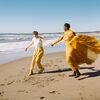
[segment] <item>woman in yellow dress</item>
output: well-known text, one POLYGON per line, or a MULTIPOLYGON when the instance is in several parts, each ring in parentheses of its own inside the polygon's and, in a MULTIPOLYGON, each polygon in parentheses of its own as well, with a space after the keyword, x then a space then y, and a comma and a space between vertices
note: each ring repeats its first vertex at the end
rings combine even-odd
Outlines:
POLYGON ((51 46, 55 46, 54 45, 62 40, 64 40, 66 45, 66 59, 68 63, 68 64, 71 68, 73 72, 73 74, 69 75, 70 77, 75 76, 73 77, 77 78, 81 75, 79 71, 79 67, 80 69, 79 65, 84 63, 89 64, 91 64, 96 60, 97 54, 100 54, 100 40, 96 40, 96 38, 95 37, 82 34, 80 35, 76 35, 75 32, 73 32, 70 28, 70 24, 66 23, 64 25, 64 31, 65 31, 63 35, 53 42, 49 44, 51 44, 51 46))

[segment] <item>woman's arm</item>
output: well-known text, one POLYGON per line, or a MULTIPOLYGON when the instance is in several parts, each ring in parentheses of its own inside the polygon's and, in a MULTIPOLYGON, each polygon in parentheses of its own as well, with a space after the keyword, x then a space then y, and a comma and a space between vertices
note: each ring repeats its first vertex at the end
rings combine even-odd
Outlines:
POLYGON ((33 39, 30 44, 25 48, 25 52, 26 51, 34 44, 33 39))
POLYGON ((53 46, 62 40, 64 36, 64 33, 63 35, 56 39, 54 42, 50 43, 51 46, 53 46))

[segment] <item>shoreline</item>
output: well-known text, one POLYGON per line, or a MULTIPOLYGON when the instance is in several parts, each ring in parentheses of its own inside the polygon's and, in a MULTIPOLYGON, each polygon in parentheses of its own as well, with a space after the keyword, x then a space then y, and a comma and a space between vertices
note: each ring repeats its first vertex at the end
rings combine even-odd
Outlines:
MULTIPOLYGON (((32 49, 29 49, 26 53, 25 50, 13 52, 7 53, 1 53, 0 56, 0 64, 2 64, 10 62, 21 58, 28 57, 32 56, 34 51, 34 48, 30 48, 32 49)), ((62 42, 58 44, 53 47, 52 47, 48 45, 49 46, 44 46, 44 55, 47 54, 52 53, 61 52, 65 51, 65 44, 66 43, 62 42)))
MULTIPOLYGON (((32 59, 32 56, 28 56, 24 57, 16 59, 13 60, 5 63, 2 63, 0 64, 1 66, 4 65, 18 61, 24 60, 27 59, 32 59)), ((63 51, 59 51, 57 52, 51 52, 43 55, 43 57, 51 55, 55 55, 54 54, 56 55, 60 53, 66 53, 63 51)))
MULTIPOLYGON (((29 57, 33 55, 34 48, 32 48, 26 52, 25 52, 24 48, 22 49, 18 49, 14 51, 10 51, 0 52, 0 64, 3 64, 11 61, 15 61, 14 60, 26 57, 29 57)), ((65 51, 66 46, 65 48, 65 42, 63 41, 61 42, 53 47, 52 47, 49 45, 44 45, 44 48, 45 54, 56 52, 60 52, 65 51)), ((100 39, 100 36, 96 36, 97 39, 100 39)), ((95 36, 95 35, 94 34, 94 36, 95 36)))

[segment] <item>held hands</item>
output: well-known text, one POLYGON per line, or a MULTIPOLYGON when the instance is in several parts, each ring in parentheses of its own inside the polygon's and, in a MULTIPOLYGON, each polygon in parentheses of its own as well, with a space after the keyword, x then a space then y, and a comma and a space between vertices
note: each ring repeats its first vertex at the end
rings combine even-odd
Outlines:
POLYGON ((52 43, 49 44, 52 46, 54 46, 54 44, 52 43))
MULTIPOLYGON (((54 46, 54 44, 52 43, 48 43, 52 46, 54 46)), ((28 49, 28 47, 26 47, 25 50, 26 52, 28 49)))

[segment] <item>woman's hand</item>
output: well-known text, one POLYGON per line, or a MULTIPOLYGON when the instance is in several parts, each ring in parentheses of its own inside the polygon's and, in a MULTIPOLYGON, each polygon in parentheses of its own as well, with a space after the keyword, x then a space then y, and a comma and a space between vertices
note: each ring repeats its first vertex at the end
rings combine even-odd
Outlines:
POLYGON ((25 48, 25 51, 27 51, 34 43, 33 39, 30 44, 25 48))
POLYGON ((54 46, 54 44, 52 43, 49 44, 52 46, 54 46))

